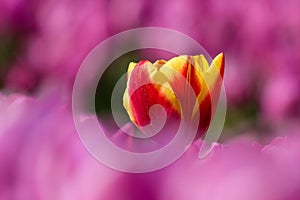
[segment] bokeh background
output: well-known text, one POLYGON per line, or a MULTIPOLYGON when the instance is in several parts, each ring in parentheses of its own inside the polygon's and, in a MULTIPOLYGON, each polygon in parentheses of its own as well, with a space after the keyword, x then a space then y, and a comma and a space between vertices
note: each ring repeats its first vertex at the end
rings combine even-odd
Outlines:
MULTIPOLYGON (((265 145, 278 136, 287 136, 300 131, 300 16, 299 12, 300 0, 256 0, 252 1, 234 0, 221 1, 171 0, 154 1, 136 0, 128 1, 106 0, 93 1, 71 0, 0 0, 0 6, 0 173, 0 199, 103 199, 114 192, 113 186, 126 185, 123 192, 132 198, 143 193, 150 193, 152 178, 145 184, 145 188, 137 192, 132 185, 140 181, 141 177, 126 179, 125 183, 117 181, 125 175, 118 173, 112 173, 105 167, 99 164, 85 151, 78 138, 72 121, 71 108, 71 92, 76 73, 85 57, 98 43, 111 36, 127 29, 148 26, 155 26, 174 29, 186 34, 198 41, 213 57, 224 51, 226 62, 225 77, 224 81, 228 100, 227 116, 223 133, 220 142, 225 143, 240 137, 246 137, 265 145)), ((124 55, 112 64, 114 70, 108 70, 102 81, 105 85, 103 97, 107 95, 113 86, 113 80, 117 80, 125 71, 129 62, 144 59, 154 60, 156 54, 170 56, 157 51, 141 52, 137 51, 124 55)), ((101 111, 105 111, 111 106, 99 93, 97 107, 101 111)), ((107 199, 114 199, 110 195, 107 199)))

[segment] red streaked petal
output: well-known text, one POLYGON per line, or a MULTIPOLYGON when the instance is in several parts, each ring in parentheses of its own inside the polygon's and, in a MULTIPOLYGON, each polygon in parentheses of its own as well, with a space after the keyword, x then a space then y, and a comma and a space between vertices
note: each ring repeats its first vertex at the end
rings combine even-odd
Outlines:
MULTIPOLYGON (((167 111, 168 115, 172 113, 178 113, 174 106, 174 102, 176 99, 173 93, 170 89, 163 86, 163 83, 160 84, 153 81, 153 77, 157 77, 157 68, 152 65, 149 61, 143 61, 145 62, 140 62, 131 70, 131 74, 127 84, 128 84, 128 88, 125 92, 124 97, 124 106, 130 116, 131 120, 138 126, 144 126, 148 125, 151 121, 149 114, 149 110, 153 105, 158 104, 162 105, 167 111)), ((162 80, 159 81, 162 82, 162 80)))
POLYGON ((198 105, 197 102, 195 106, 193 112, 200 112, 200 118, 198 134, 202 134, 206 131, 215 112, 217 106, 221 88, 222 86, 222 80, 224 73, 225 62, 223 53, 220 54, 214 58, 210 66, 206 72, 205 71, 204 78, 205 82, 203 84, 202 90, 200 94, 199 94, 197 98, 198 100, 198 105))
POLYGON ((204 99, 210 93, 211 96, 217 99, 220 92, 220 89, 222 85, 222 80, 224 73, 225 62, 223 53, 221 53, 215 57, 212 62, 210 66, 203 76, 204 77, 204 81, 202 84, 203 88, 201 92, 198 96, 198 102, 201 103, 204 99), (214 96, 218 95, 217 96, 217 97, 214 96))

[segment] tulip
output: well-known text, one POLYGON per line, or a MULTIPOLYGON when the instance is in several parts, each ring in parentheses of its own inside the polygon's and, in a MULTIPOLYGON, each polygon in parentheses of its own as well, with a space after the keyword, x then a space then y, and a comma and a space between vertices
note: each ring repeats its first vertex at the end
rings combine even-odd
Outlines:
MULTIPOLYGON (((175 57, 167 61, 163 60, 158 60, 153 65, 150 61, 144 60, 137 63, 131 62, 129 65, 127 75, 127 86, 123 98, 123 104, 128 114, 131 121, 139 128, 143 131, 143 127, 148 126, 151 122, 152 118, 150 109, 154 105, 159 104, 164 107, 168 119, 182 119, 183 112, 187 112, 191 121, 198 111, 200 115, 196 138, 201 137, 208 128, 214 114, 220 93, 224 71, 224 56, 222 52, 212 60, 210 67, 204 55, 192 56, 183 56, 175 57), (191 92, 194 93, 195 98, 192 98, 191 92), (182 76, 185 81, 182 81, 182 76)), ((162 114, 155 109, 153 116, 159 118, 162 114)))

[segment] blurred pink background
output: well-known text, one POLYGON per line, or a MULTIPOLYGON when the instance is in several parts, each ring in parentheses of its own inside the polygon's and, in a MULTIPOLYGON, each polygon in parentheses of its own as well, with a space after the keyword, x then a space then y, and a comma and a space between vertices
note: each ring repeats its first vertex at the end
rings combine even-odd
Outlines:
POLYGON ((148 1, 134 0, 130 2, 113 0, 109 1, 55 0, 0 0, 0 195, 0 199, 186 199, 295 199, 299 199, 300 191, 300 173, 294 168, 300 164, 299 146, 300 122, 300 18, 299 10, 300 0, 263 0, 245 1, 239 0, 217 1, 176 0, 148 1), (136 175, 117 172, 100 164, 89 155, 80 142, 73 124, 70 101, 70 97, 74 79, 82 61, 95 46, 106 38, 125 30, 146 26, 155 26, 174 29, 190 36, 202 44, 213 57, 223 51, 226 59, 224 80, 228 101, 227 118, 219 147, 205 160, 199 160, 193 149, 189 150, 183 158, 169 168, 153 173, 136 175), (223 145, 227 146, 230 151, 224 151, 223 145), (273 184, 275 189, 269 186, 273 184))

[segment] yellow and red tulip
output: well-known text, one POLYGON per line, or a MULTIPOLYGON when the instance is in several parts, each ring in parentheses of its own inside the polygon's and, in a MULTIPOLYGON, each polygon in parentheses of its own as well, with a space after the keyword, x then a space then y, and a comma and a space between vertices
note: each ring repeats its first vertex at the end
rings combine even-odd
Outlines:
POLYGON ((206 59, 203 55, 193 56, 183 56, 175 57, 167 61, 163 60, 159 60, 154 63, 144 60, 137 63, 130 63, 128 68, 127 77, 127 85, 123 99, 123 104, 131 120, 136 126, 141 128, 148 125, 151 121, 149 114, 149 110, 153 105, 158 104, 162 105, 166 111, 168 118, 180 118, 182 114, 182 104, 193 112, 200 112, 200 117, 197 138, 203 135, 209 126, 215 111, 221 87, 224 70, 224 55, 221 53, 213 59, 212 63, 209 65, 206 59), (186 85, 188 82, 197 98, 192 101, 189 97, 186 85), (186 83, 181 83, 179 75, 185 78, 186 83), (179 101, 179 96, 184 96, 184 102, 179 101))

